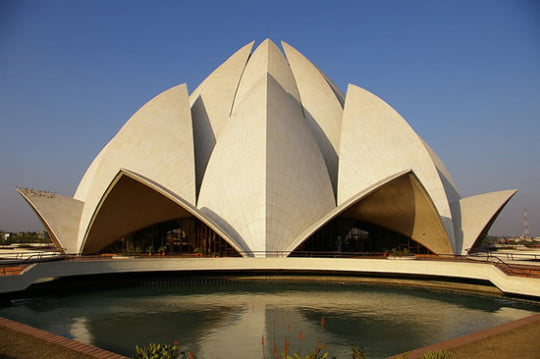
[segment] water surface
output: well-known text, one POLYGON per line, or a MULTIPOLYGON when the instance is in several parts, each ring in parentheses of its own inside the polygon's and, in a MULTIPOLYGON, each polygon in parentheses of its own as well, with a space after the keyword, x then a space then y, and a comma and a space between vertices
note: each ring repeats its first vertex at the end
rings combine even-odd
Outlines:
POLYGON ((0 308, 0 316, 19 321, 57 334, 128 356, 133 354, 135 345, 145 345, 150 342, 171 343, 176 340, 180 342, 180 347, 196 353, 198 358, 263 358, 263 346, 266 358, 271 358, 275 347, 278 352, 282 351, 287 339, 289 352, 300 352, 305 355, 319 343, 326 344, 326 350, 338 358, 350 358, 351 347, 362 346, 370 358, 380 358, 428 345, 521 318, 540 311, 539 304, 498 297, 492 297, 419 289, 365 285, 331 285, 265 282, 211 281, 183 281, 179 282, 154 282, 135 288, 106 289, 96 292, 40 296, 17 301, 11 305, 0 308))

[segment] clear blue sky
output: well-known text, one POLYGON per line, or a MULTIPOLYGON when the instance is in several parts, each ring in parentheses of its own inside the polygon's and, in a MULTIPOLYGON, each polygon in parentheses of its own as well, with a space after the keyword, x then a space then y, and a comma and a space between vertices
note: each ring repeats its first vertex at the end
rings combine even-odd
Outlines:
POLYGON ((348 83, 354 83, 376 94, 393 106, 434 149, 449 168, 463 196, 514 188, 520 189, 492 228, 491 234, 521 234, 523 230, 523 209, 528 208, 530 231, 540 236, 540 6, 536 0, 362 1, 141 1, 1 0, 0 5, 0 229, 13 231, 42 229, 30 208, 15 191, 16 186, 36 188, 72 196, 83 173, 97 153, 140 106, 159 92, 184 82, 191 91, 217 66, 241 46, 253 40, 259 43, 269 36, 277 43, 283 40, 297 48, 331 78, 344 92, 348 83))

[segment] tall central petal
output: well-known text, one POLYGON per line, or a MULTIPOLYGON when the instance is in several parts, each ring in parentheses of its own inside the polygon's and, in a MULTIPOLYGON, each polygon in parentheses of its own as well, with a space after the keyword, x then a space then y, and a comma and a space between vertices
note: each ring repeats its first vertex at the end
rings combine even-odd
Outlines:
POLYGON ((232 232, 239 245, 256 252, 271 251, 286 247, 306 228, 330 210, 335 207, 332 185, 321 152, 310 128, 305 120, 295 81, 287 61, 274 43, 267 39, 253 53, 244 71, 237 93, 232 113, 212 153, 201 188, 198 207, 222 226, 232 232))

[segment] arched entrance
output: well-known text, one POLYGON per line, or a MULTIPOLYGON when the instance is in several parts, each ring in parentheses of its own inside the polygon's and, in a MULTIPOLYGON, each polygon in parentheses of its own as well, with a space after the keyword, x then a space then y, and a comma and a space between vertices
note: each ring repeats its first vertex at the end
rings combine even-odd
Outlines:
POLYGON ((100 253, 146 254, 157 255, 165 254, 170 255, 201 256, 232 256, 237 257, 241 255, 209 227, 195 217, 187 217, 172 220, 156 224, 134 232, 120 238, 100 251, 100 253))
POLYGON ((337 217, 329 222, 312 235, 294 250, 291 256, 313 255, 329 253, 337 254, 370 253, 379 253, 390 252, 393 250, 406 250, 412 253, 419 254, 431 254, 432 252, 424 246, 408 237, 404 235, 378 225, 356 219, 343 217, 337 217))

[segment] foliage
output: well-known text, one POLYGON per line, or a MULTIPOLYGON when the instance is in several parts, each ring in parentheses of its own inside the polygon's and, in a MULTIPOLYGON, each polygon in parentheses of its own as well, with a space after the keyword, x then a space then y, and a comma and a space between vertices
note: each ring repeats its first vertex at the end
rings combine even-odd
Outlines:
POLYGON ((486 235, 478 241, 481 245, 486 245, 499 242, 500 238, 497 236, 486 235))
MULTIPOLYGON (((304 357, 303 359, 324 359, 328 358, 329 354, 328 352, 321 353, 321 352, 324 347, 323 345, 317 345, 313 351, 309 354, 304 357)), ((281 358, 284 359, 302 359, 302 358, 298 353, 294 353, 292 356, 285 354, 287 353, 282 352, 281 354, 281 358)))
POLYGON ((137 256, 142 254, 143 252, 142 248, 137 246, 138 247, 129 247, 125 249, 122 253, 124 255, 133 256, 137 256))
POLYGON ((176 341, 172 344, 167 344, 151 343, 146 347, 142 347, 136 346, 136 352, 132 358, 135 359, 196 359, 195 353, 184 351, 179 352, 176 341))
POLYGON ((425 352, 421 358, 422 359, 452 359, 452 355, 449 352, 445 350, 434 351, 428 350, 430 351, 425 352))
POLYGON ((413 256, 414 254, 409 251, 408 248, 401 249, 395 248, 394 247, 391 251, 391 255, 396 257, 409 256, 413 256))
MULTIPOLYGON (((303 333, 301 330, 298 334, 299 345, 299 349, 296 353, 288 354, 288 352, 290 343, 288 337, 285 340, 283 350, 280 355, 280 359, 325 359, 329 358, 330 353, 324 350, 327 345, 320 343, 320 337, 318 338, 314 349, 308 354, 304 356, 300 353, 303 339, 303 333)), ((366 355, 361 347, 352 348, 352 352, 351 359, 367 359, 366 355)), ((327 322, 325 317, 322 317, 320 321, 320 332, 324 331, 327 322)), ((263 335, 262 337, 261 343, 263 350, 263 359, 266 359, 264 347, 265 341, 263 335)), ((273 357, 277 359, 277 346, 274 340, 273 344, 274 350, 273 357)), ((274 328, 273 333, 275 330, 275 321, 272 322, 274 328)), ((287 334, 290 330, 289 324, 287 327, 287 334)), ((332 357, 332 359, 336 359, 336 357, 332 357)), ((273 335, 275 338, 275 333, 273 335)))
POLYGON ((367 359, 367 356, 361 347, 354 347, 356 348, 352 348, 353 352, 352 355, 352 359, 367 359))
MULTIPOLYGON (((322 352, 325 346, 323 345, 317 345, 315 349, 310 353, 304 357, 303 357, 297 353, 292 354, 292 356, 287 354, 283 352, 281 354, 281 359, 324 359, 328 358, 329 354, 328 352, 322 352)), ((351 359, 368 359, 362 348, 356 347, 352 349, 352 354, 351 359)))
POLYGON ((142 347, 136 346, 136 352, 132 359, 175 359, 178 357, 179 353, 176 345, 151 343, 146 347, 142 347))
POLYGON ((0 244, 5 245, 20 243, 50 243, 52 246, 52 241, 48 237, 47 232, 26 232, 10 233, 9 237, 6 239, 3 238, 3 234, 7 232, 0 231, 1 236, 0 237, 0 244))

